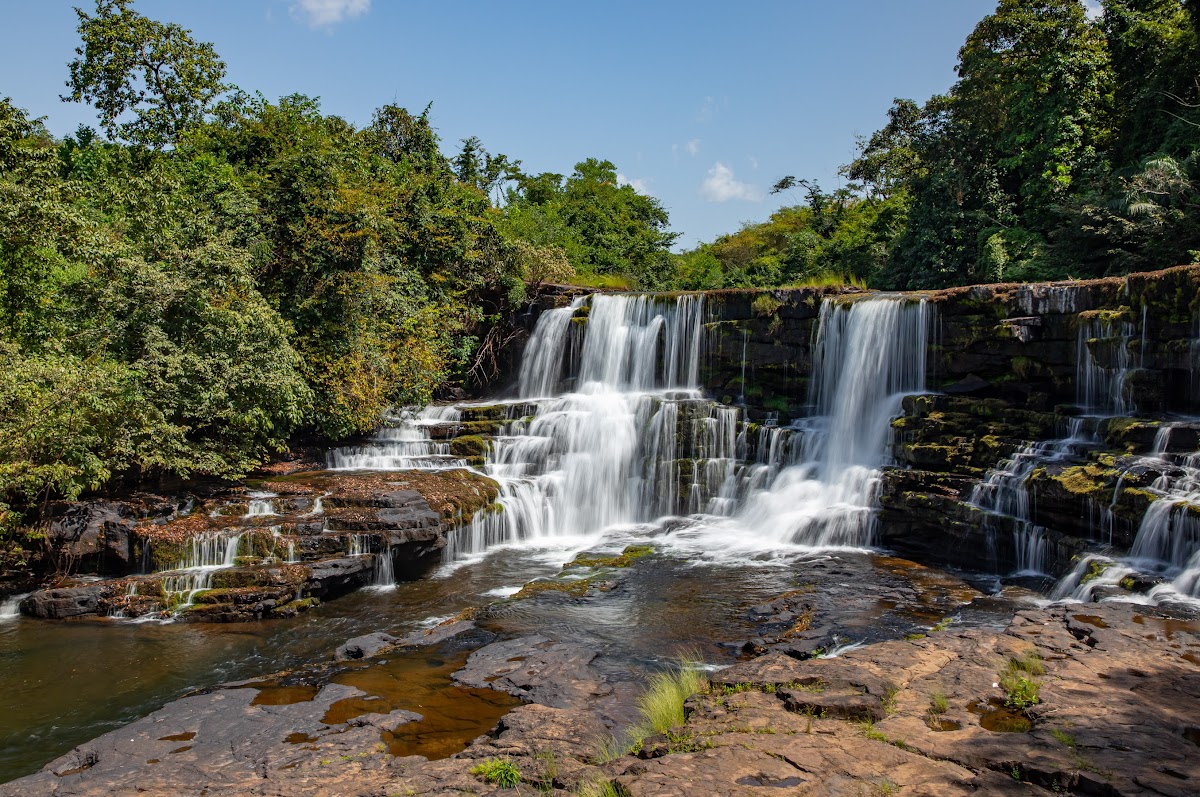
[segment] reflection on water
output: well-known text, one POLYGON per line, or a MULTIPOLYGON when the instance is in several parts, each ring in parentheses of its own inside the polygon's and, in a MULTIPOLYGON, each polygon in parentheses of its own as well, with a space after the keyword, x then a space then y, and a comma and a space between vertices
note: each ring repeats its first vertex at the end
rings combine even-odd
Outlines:
POLYGON ((350 637, 376 631, 401 634, 484 601, 484 592, 513 586, 557 570, 574 552, 562 552, 531 558, 515 551, 502 551, 484 561, 455 570, 452 577, 435 577, 400 584, 392 591, 365 590, 339 599, 291 620, 269 620, 248 624, 139 623, 108 620, 49 622, 19 618, 0 623, 0 783, 34 771, 72 747, 140 717, 187 692, 234 680, 257 677, 329 658, 335 648, 350 637))
MULTIPOLYGON (((364 589, 293 619, 234 625, 169 624, 104 621, 48 623, 21 619, 0 624, 0 781, 27 774, 80 743, 144 715, 188 691, 234 680, 258 678, 327 658, 347 638, 378 630, 397 634, 429 626, 468 607, 500 600, 482 615, 480 624, 505 635, 536 633, 593 646, 601 654, 593 664, 612 682, 641 681, 646 671, 690 648, 712 663, 732 663, 736 650, 716 644, 757 635, 747 609, 789 591, 803 590, 816 613, 845 644, 900 637, 918 623, 956 611, 973 598, 991 608, 977 613, 990 623, 1012 609, 1002 600, 982 601, 958 579, 863 551, 752 550, 742 555, 705 555, 702 532, 673 523, 667 526, 642 526, 610 531, 601 549, 615 553, 631 542, 655 542, 657 553, 605 576, 612 587, 592 600, 551 593, 534 600, 508 601, 502 598, 524 582, 554 574, 579 551, 549 548, 505 548, 387 592, 364 589)), ((340 721, 365 711, 386 713, 400 707, 425 715, 426 721, 403 726, 384 740, 395 753, 460 749, 466 735, 476 736, 512 706, 511 698, 488 690, 464 690, 450 685, 449 675, 461 665, 461 657, 435 659, 415 654, 390 657, 388 664, 359 667, 334 678, 367 694, 330 709, 340 721)), ((311 699, 314 689, 289 681, 263 687, 255 702, 279 704, 311 699)))

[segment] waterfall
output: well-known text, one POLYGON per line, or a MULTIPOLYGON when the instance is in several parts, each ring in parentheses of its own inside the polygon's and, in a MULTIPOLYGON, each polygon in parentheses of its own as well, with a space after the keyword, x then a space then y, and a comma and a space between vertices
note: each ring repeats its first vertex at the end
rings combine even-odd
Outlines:
POLYGON ((254 517, 272 516, 277 514, 272 498, 277 497, 277 494, 266 492, 250 492, 248 495, 249 499, 247 512, 245 517, 249 518, 254 517))
POLYGON ((375 555, 372 586, 379 589, 391 589, 395 587, 395 581, 393 573, 392 544, 388 541, 381 551, 375 555))
POLYGON ((1079 325, 1076 356, 1076 403, 1088 412, 1109 416, 1121 416, 1129 414, 1134 408, 1129 399, 1125 383, 1131 364, 1129 346, 1135 331, 1133 323, 1094 319, 1079 325), (1096 358, 1096 348, 1107 347, 1109 365, 1104 365, 1096 358))
POLYGON ((16 619, 20 616, 20 605, 22 601, 32 593, 23 593, 9 596, 0 601, 0 622, 4 622, 16 619))
POLYGON ((576 298, 568 307, 547 310, 541 314, 522 358, 519 375, 520 396, 531 397, 543 397, 555 393, 562 374, 563 356, 567 341, 570 323, 576 312, 583 305, 584 297, 576 298))
MULTIPOLYGON (((499 483, 498 510, 479 512, 468 525, 453 532, 443 553, 447 562, 459 561, 497 546, 529 544, 565 547, 594 544, 604 532, 686 513, 702 520, 690 526, 740 545, 867 546, 873 541, 877 493, 887 456, 890 419, 899 414, 902 395, 924 391, 928 335, 936 316, 927 301, 877 295, 847 302, 824 300, 815 338, 812 402, 817 414, 785 428, 769 421, 751 432, 741 407, 723 406, 703 397, 699 389, 706 313, 703 295, 597 295, 541 314, 520 363, 519 399, 480 405, 465 404, 404 412, 368 446, 331 452, 331 468, 447 467, 452 460, 436 429, 475 418, 473 407, 485 407, 496 429, 483 456, 482 470, 499 483)), ((351 537, 351 555, 366 553, 351 537)))
POLYGON ((367 445, 336 448, 327 454, 327 466, 333 470, 398 470, 423 468, 427 469, 465 467, 467 461, 451 456, 449 442, 434 441, 429 431, 434 427, 453 424, 460 419, 460 411, 453 405, 433 405, 417 411, 404 410, 374 436, 367 445))
POLYGON ((697 389, 703 340, 704 300, 700 294, 666 298, 637 295, 593 295, 575 364, 566 363, 571 319, 583 303, 543 313, 530 339, 520 370, 521 413, 533 408, 530 416, 510 417, 502 433, 494 437, 485 458, 484 471, 500 483, 499 512, 480 512, 468 527, 454 533, 443 555, 449 562, 499 545, 589 539, 608 528, 639 522, 685 510, 680 468, 684 461, 694 469, 714 450, 704 431, 683 440, 678 432, 684 419, 715 424, 710 433, 732 441, 738 416, 737 409, 716 407, 701 398, 697 389), (574 392, 553 396, 564 377, 574 385, 574 392))
POLYGON ((178 605, 189 605, 197 592, 211 588, 212 576, 215 571, 235 566, 243 534, 220 531, 197 534, 189 540, 181 559, 162 580, 164 593, 178 600, 178 605))
POLYGON ((1098 442, 1095 435, 1086 431, 1083 419, 1073 418, 1068 421, 1067 435, 1059 439, 1028 444, 985 474, 984 478, 972 488, 967 503, 986 512, 985 526, 990 532, 995 533, 994 517, 1006 518, 1011 522, 1015 556, 1016 574, 1027 575, 1045 574, 1047 549, 1044 528, 1034 523, 1032 498, 1026 486, 1028 478, 1036 468, 1077 457, 1085 450, 1098 442))
POLYGON ((810 399, 818 414, 803 432, 799 462, 782 469, 767 488, 751 494, 734 517, 735 522, 761 539, 807 546, 868 546, 874 542, 875 514, 882 467, 887 461, 889 421, 899 413, 903 395, 925 390, 926 354, 933 309, 927 302, 880 295, 848 303, 826 299, 822 305, 814 350, 813 380, 810 399))

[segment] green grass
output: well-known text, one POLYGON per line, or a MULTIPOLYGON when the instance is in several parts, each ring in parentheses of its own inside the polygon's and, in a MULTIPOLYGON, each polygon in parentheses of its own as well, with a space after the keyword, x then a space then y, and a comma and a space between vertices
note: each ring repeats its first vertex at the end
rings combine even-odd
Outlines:
POLYGON ((1016 710, 1025 710, 1040 702, 1040 682, 1037 678, 1046 672, 1041 658, 1036 651, 1030 651, 1018 657, 1010 657, 1004 670, 1000 675, 999 683, 1005 694, 1005 704, 1008 708, 1016 710))
POLYGON ((939 689, 933 692, 931 696, 930 707, 929 712, 934 715, 940 715, 946 713, 949 707, 947 696, 939 689))
POLYGON ((866 280, 852 275, 846 275, 834 272, 828 272, 807 278, 800 282, 790 283, 783 287, 790 288, 817 287, 829 287, 850 286, 865 290, 868 286, 866 280))
POLYGON ((629 278, 623 275, 607 274, 589 274, 577 273, 566 282, 570 285, 590 288, 622 290, 631 290, 633 286, 629 278))
POLYGON ((486 782, 505 788, 515 788, 521 781, 521 775, 517 766, 510 759, 493 759, 489 758, 481 762, 470 770, 471 774, 481 778, 486 782))
POLYGON ((1062 744, 1073 750, 1077 747, 1077 742, 1074 736, 1064 730, 1058 729, 1052 729, 1050 732, 1053 737, 1062 744))
POLYGON ((638 700, 638 708, 641 719, 636 727, 642 738, 650 735, 665 733, 672 728, 683 724, 686 720, 683 704, 688 697, 705 689, 708 684, 707 678, 695 666, 695 662, 682 660, 676 669, 656 674, 651 680, 648 689, 638 700))
POLYGON ((574 793, 576 797, 628 797, 628 792, 612 781, 601 781, 582 784, 574 793))
MULTIPOLYGON (((639 720, 621 737, 610 737, 597 745, 596 763, 607 763, 627 753, 640 751, 644 740, 653 735, 668 734, 671 729, 683 725, 686 721, 684 703, 691 695, 708 690, 711 684, 698 668, 699 656, 682 656, 673 669, 656 674, 651 679, 647 689, 637 701, 639 720)), ((740 684, 734 687, 724 687, 726 695, 753 689, 748 683, 743 690, 740 684)), ((669 739, 674 747, 679 739, 669 739)))

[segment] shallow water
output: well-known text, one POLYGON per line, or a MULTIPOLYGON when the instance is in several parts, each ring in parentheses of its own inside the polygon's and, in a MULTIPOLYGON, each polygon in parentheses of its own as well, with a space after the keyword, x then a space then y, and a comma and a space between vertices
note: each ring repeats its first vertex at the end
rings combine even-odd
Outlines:
MULTIPOLYGON (((432 625, 468 607, 494 603, 480 622, 504 635, 537 633, 594 646, 602 653, 596 664, 611 681, 635 681, 687 649, 696 651, 713 664, 732 664, 739 651, 721 641, 739 642, 755 635, 746 609, 789 591, 804 590, 818 617, 843 644, 898 637, 952 615, 967 623, 1001 624, 1013 607, 1006 598, 984 599, 953 576, 861 550, 813 552, 799 548, 718 552, 703 543, 706 533, 716 533, 701 519, 686 522, 612 530, 594 549, 612 553, 633 542, 653 542, 657 552, 611 575, 614 589, 583 600, 551 593, 532 600, 507 601, 502 598, 529 580, 556 575, 583 547, 520 547, 501 549, 454 567, 441 566, 428 577, 387 589, 367 589, 327 603, 295 619, 228 625, 116 621, 48 622, 22 618, 0 623, 0 781, 32 772, 76 745, 137 718, 190 691, 230 681, 257 678, 329 659, 333 649, 350 637, 374 631, 400 633, 432 625)), ((394 750, 407 751, 418 742, 453 747, 469 725, 450 722, 454 694, 437 698, 447 705, 413 736, 401 733, 388 742, 394 750)), ((380 671, 338 677, 407 709, 386 684, 402 676, 380 671)), ((261 692, 259 701, 311 699, 311 687, 291 686, 261 692)), ((426 667, 430 695, 442 688, 444 662, 409 663, 400 668, 426 667)), ((482 714, 502 710, 506 699, 499 695, 493 707, 481 706, 482 714)))

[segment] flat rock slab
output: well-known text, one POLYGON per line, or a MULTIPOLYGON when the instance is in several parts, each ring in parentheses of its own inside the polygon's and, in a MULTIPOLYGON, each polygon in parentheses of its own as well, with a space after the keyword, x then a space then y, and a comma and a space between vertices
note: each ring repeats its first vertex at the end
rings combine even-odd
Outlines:
POLYGON ((233 688, 182 698, 140 720, 80 746, 44 767, 40 773, 0 786, 0 797, 36 797, 43 795, 181 794, 220 793, 273 794, 287 791, 261 790, 265 782, 274 781, 277 786, 290 779, 290 772, 302 764, 317 764, 344 756, 373 761, 380 767, 391 763, 391 757, 378 748, 381 728, 391 729, 422 717, 411 712, 397 711, 384 715, 368 714, 345 723, 329 726, 320 720, 335 702, 363 694, 352 687, 329 683, 311 700, 285 705, 254 705, 258 689, 233 688))
POLYGON ((688 723, 655 743, 651 758, 629 763, 616 780, 632 795, 739 794, 907 794, 936 795, 999 794, 1198 795, 1200 787, 1200 622, 1160 616, 1156 610, 1129 604, 1091 604, 1019 612, 1004 633, 981 631, 941 632, 920 640, 877 643, 835 658, 801 661, 773 653, 717 672, 712 693, 692 698, 688 723), (1005 732, 991 722, 1005 701, 999 680, 1010 659, 1038 654, 1045 672, 1032 677, 1040 684, 1040 701, 1025 712, 1009 712, 1028 723, 1028 730, 1005 732))
POLYGON ((627 698, 605 681, 596 649, 535 634, 478 649, 455 677, 463 684, 493 686, 540 701, 508 712, 494 736, 479 737, 462 752, 447 759, 395 758, 377 749, 381 727, 394 727, 416 716, 403 712, 368 716, 334 728, 320 722, 323 710, 354 689, 328 685, 310 702, 284 706, 252 706, 255 689, 230 689, 182 699, 140 721, 81 746, 35 775, 0 787, 0 797, 103 794, 310 795, 485 795, 518 793, 485 782, 471 770, 484 759, 508 759, 521 773, 520 793, 577 794, 586 784, 615 783, 631 797, 767 795, 1048 795, 1068 793, 1134 797, 1196 797, 1200 788, 1200 621, 1163 616, 1158 610, 1122 604, 1092 604, 1020 611, 1005 631, 942 631, 918 640, 877 643, 835 658, 800 661, 776 652, 717 672, 711 690, 689 698, 687 723, 644 742, 640 757, 602 755, 613 727, 603 719, 604 706, 627 698), (1004 701, 999 676, 1011 659, 1039 655, 1039 702, 1020 714, 1028 730, 1000 732, 986 719, 1004 701), (294 732, 312 741, 287 743, 294 732))

